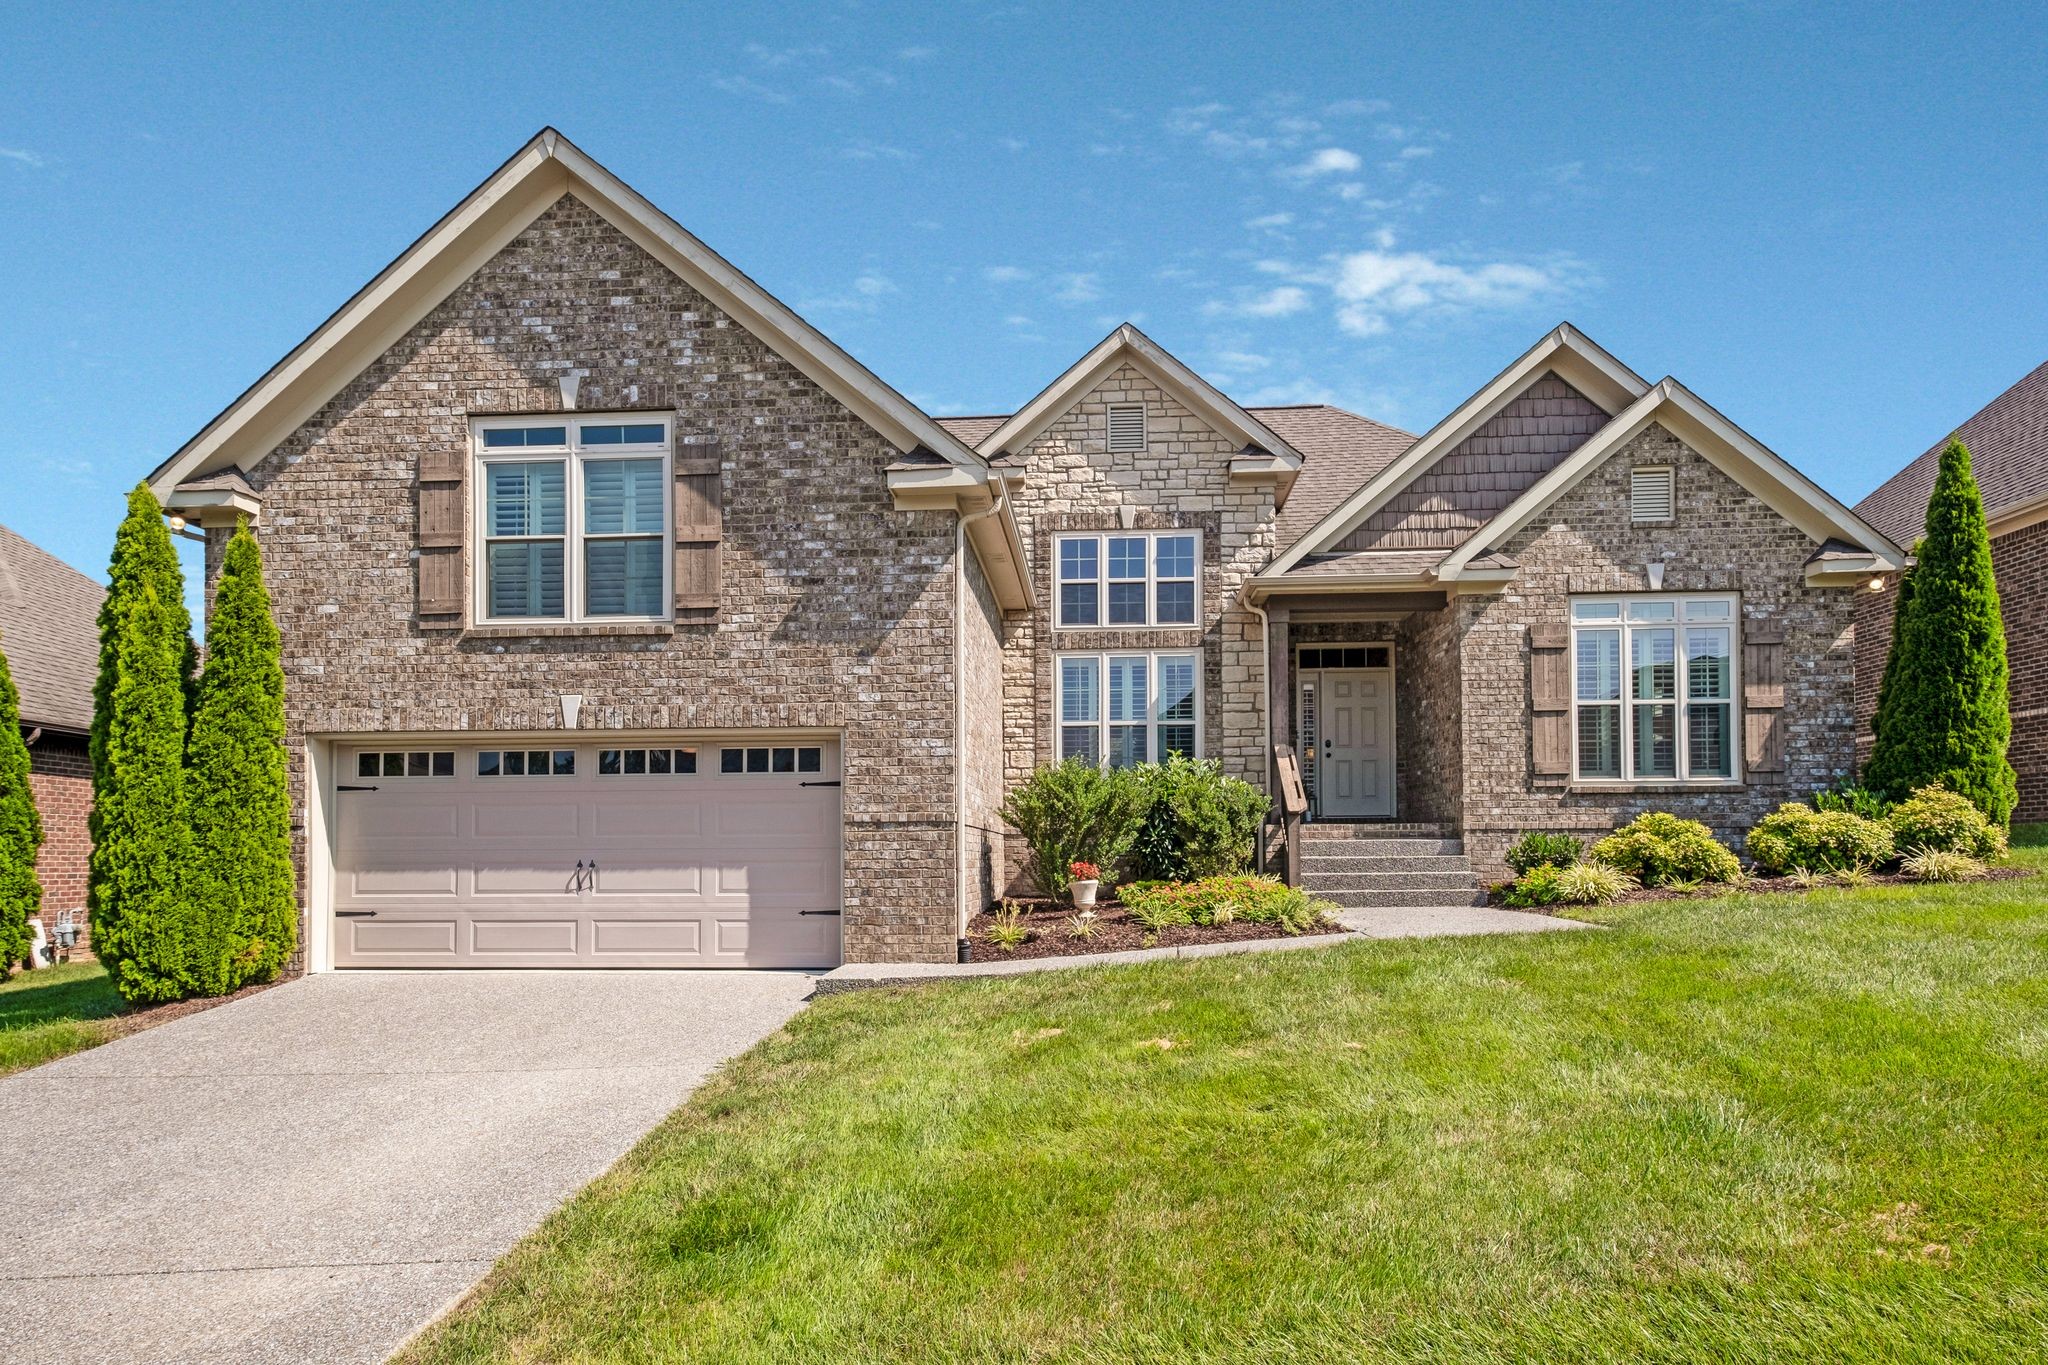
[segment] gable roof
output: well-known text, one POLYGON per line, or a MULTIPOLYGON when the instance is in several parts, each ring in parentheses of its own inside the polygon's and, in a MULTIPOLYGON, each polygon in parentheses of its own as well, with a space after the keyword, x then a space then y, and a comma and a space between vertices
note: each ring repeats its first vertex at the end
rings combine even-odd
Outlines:
MULTIPOLYGON (((2004 515, 2048 501, 2048 363, 2042 364, 1988 404, 1954 432, 1971 452, 1972 470, 1981 491, 1988 520, 1996 524, 2004 515)), ((1926 510, 1947 438, 1941 439, 1858 504, 1857 512, 1900 545, 1910 545, 1924 530, 1926 510)))
POLYGON ((1654 423, 1662 426, 1818 543, 1824 551, 1835 541, 1837 551, 1808 561, 1820 572, 1869 574, 1893 571, 1903 564, 1903 552, 1839 501, 1668 375, 1656 384, 1437 566, 1436 577, 1455 581, 1480 560, 1496 550, 1602 462, 1654 423))
POLYGON ((161 501, 183 481, 231 467, 249 469, 559 198, 574 194, 907 454, 922 445, 962 469, 985 473, 987 462, 812 326, 551 127, 538 134, 155 471, 149 481, 161 501))
POLYGON ((7 528, 0 525, 0 643, 21 698, 22 723, 80 733, 90 730, 93 713, 93 690, 98 661, 97 617, 106 590, 99 584, 7 528))
POLYGON ((1123 323, 1025 405, 977 442, 976 448, 984 457, 995 457, 1024 448, 1103 379, 1126 363, 1132 365, 1213 427, 1250 448, 1277 459, 1277 472, 1287 481, 1303 466, 1301 452, 1129 323, 1123 323))
POLYGON ((1611 415, 1647 390, 1647 382, 1567 322, 1553 330, 1365 482, 1342 499, 1315 524, 1291 543, 1260 576, 1278 576, 1313 554, 1326 553, 1416 477, 1474 433, 1546 372, 1553 372, 1611 415))

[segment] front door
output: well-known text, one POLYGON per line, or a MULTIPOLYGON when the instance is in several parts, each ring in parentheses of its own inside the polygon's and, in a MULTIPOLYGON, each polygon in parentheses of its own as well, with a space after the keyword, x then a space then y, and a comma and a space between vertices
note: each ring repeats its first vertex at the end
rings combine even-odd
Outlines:
MULTIPOLYGON (((1315 817, 1323 819, 1391 818, 1394 814, 1393 680, 1391 667, 1304 669, 1300 671, 1302 737, 1315 817)), ((1374 649, 1372 654, 1384 658, 1383 650, 1374 649)))

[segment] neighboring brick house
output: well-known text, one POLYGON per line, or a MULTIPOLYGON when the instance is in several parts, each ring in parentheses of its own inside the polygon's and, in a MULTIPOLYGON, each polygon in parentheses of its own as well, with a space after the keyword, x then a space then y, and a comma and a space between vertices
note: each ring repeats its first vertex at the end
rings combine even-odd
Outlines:
POLYGON ((0 643, 21 699, 21 726, 30 756, 32 789, 46 836, 36 865, 43 892, 41 915, 46 932, 66 910, 81 928, 85 925, 87 865, 91 847, 89 826, 92 790, 88 744, 98 652, 97 615, 106 591, 97 583, 6 528, 0 526, 0 643))
MULTIPOLYGON (((2019 801, 2013 819, 2022 822, 2048 821, 2048 364, 2043 364, 1988 404, 1953 433, 1968 447, 1985 508, 2008 651, 2012 737, 2008 757, 2019 778, 2019 801)), ((1950 438, 1944 437, 1859 503, 1857 513, 1897 543, 1908 547, 1921 536, 1941 453, 1950 438)), ((1859 595, 1857 619, 1857 739, 1860 755, 1867 755, 1878 687, 1889 648, 1896 591, 1895 578, 1879 593, 1859 595)))
POLYGON ((309 966, 820 966, 843 960, 940 959, 1019 863, 997 812, 1004 792, 1037 765, 1071 754, 1119 764, 1189 751, 1267 786, 1280 744, 1302 750, 1320 819, 1428 821, 1467 834, 1485 862, 1523 826, 1601 830, 1650 805, 1693 809, 1727 831, 1848 769, 1850 589, 1897 566, 1898 550, 1671 380, 1654 387, 1563 326, 1422 439, 1331 407, 1242 408, 1132 327, 1120 327, 1015 415, 932 419, 566 140, 546 130, 151 476, 159 495, 219 547, 238 517, 258 531, 282 634, 309 966), (1619 701, 1620 650, 1642 650, 1644 686, 1680 696, 1619 701), (1577 703, 1564 685, 1575 648, 1590 692, 1577 703))

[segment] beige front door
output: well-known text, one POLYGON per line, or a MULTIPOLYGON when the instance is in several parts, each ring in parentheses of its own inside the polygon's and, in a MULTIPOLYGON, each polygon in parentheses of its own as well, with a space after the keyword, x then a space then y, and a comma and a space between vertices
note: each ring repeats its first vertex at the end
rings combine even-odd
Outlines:
POLYGON ((337 967, 828 967, 838 964, 842 832, 839 747, 830 740, 768 736, 686 742, 673 739, 564 744, 566 736, 427 747, 400 737, 348 746, 339 754, 332 959, 337 967))
POLYGON ((1325 668, 1301 671, 1303 737, 1312 788, 1312 808, 1317 819, 1391 818, 1394 814, 1393 685, 1391 668, 1325 668))

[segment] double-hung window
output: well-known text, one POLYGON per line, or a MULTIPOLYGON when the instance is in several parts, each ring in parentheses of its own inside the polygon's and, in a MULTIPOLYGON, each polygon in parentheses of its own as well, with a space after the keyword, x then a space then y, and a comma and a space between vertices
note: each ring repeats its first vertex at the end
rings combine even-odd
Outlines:
POLYGON ((1659 595, 1573 599, 1572 623, 1575 771, 1580 780, 1726 782, 1735 778, 1734 730, 1736 598, 1729 596, 1659 595))
POLYGON ((1062 627, 1098 627, 1194 626, 1199 622, 1199 534, 1191 531, 1063 534, 1057 537, 1057 624, 1062 627))
POLYGON ((1057 659, 1058 754, 1061 760, 1078 757, 1117 768, 1163 760, 1172 752, 1198 758, 1200 735, 1200 655, 1193 653, 1061 654, 1057 659))
POLYGON ((483 420, 475 425, 479 466, 477 522, 483 528, 478 577, 478 619, 563 621, 662 620, 669 616, 671 559, 668 531, 672 423, 667 417, 589 416, 483 420))

